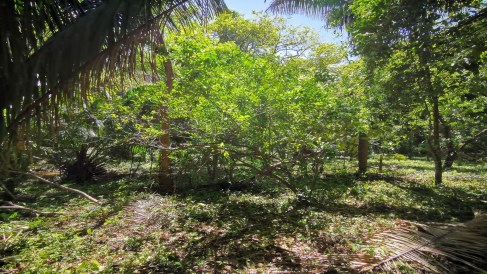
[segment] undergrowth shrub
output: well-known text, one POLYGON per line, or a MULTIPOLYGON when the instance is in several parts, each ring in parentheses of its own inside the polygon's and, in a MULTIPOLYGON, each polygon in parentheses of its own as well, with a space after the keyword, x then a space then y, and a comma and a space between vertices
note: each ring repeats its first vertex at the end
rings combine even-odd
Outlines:
POLYGON ((68 180, 73 181, 77 183, 84 183, 85 181, 93 179, 94 176, 103 175, 106 171, 106 162, 103 156, 100 155, 96 149, 90 149, 84 145, 76 152, 76 156, 74 160, 69 160, 62 164, 61 169, 63 172, 63 176, 68 180))

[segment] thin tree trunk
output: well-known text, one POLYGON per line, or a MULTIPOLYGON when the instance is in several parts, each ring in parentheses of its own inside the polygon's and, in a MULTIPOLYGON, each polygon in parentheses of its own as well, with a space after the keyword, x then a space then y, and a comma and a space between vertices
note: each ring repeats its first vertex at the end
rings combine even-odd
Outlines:
POLYGON ((26 141, 25 141, 26 143, 28 159, 28 165, 30 165, 34 163, 33 150, 30 139, 30 128, 31 126, 29 121, 28 123, 27 130, 26 141))
POLYGON ((442 185, 442 159, 441 155, 440 136, 440 124, 439 103, 439 99, 437 95, 432 97, 433 103, 433 154, 435 165, 435 185, 442 185))
POLYGON ((379 173, 382 173, 383 171, 383 155, 381 152, 379 160, 379 173))
POLYGON ((431 144, 430 139, 429 141, 430 147, 435 165, 435 185, 442 185, 442 162, 440 132, 440 125, 441 119, 439 109, 439 93, 434 87, 432 83, 432 75, 431 71, 429 67, 429 63, 431 58, 430 51, 430 42, 429 37, 427 37, 422 48, 418 49, 417 53, 420 61, 421 66, 421 70, 423 74, 422 80, 424 85, 426 96, 430 98, 433 104, 432 115, 429 116, 430 122, 430 127, 432 121, 432 128, 433 134, 432 138, 433 143, 431 144))
POLYGON ((11 140, 5 140, 3 144, 0 148, 3 150, 0 156, 2 158, 0 161, 2 173, 6 174, 6 178, 3 182, 2 187, 5 192, 2 196, 6 201, 15 200, 14 197, 16 197, 16 188, 18 184, 18 178, 8 171, 8 169, 21 169, 20 159, 19 152, 17 147, 18 143, 18 132, 17 130, 11 140))
POLYGON ((218 168, 219 158, 219 154, 216 148, 213 151, 212 160, 211 175, 211 179, 215 184, 218 177, 218 168))
POLYGON ((458 157, 458 155, 456 151, 454 150, 452 150, 447 152, 447 155, 443 165, 444 170, 445 169, 451 169, 453 165, 453 164, 458 157))
POLYGON ((358 148, 358 174, 364 174, 367 170, 368 150, 369 143, 367 134, 365 133, 360 133, 359 135, 358 148))
MULTIPOLYGON (((13 193, 11 189, 12 187, 9 188, 9 187, 1 182, 0 183, 0 187, 5 191, 5 195, 3 195, 3 199, 8 201, 13 200, 17 200, 17 196, 13 193)), ((12 181, 11 178, 10 180, 12 181)), ((8 180, 7 183, 8 185, 8 180)))
POLYGON ((160 142, 162 147, 160 155, 159 166, 160 170, 159 179, 159 183, 161 190, 168 193, 174 191, 174 183, 171 177, 171 162, 169 157, 170 155, 170 145, 169 122, 168 111, 167 106, 163 106, 161 109, 162 129, 164 132, 160 139, 160 142))
POLYGON ((446 157, 443 165, 443 169, 450 169, 452 166, 457 157, 457 153, 456 148, 453 142, 451 134, 451 129, 449 125, 444 125, 444 136, 446 140, 446 149, 447 147, 446 157))
MULTIPOLYGON (((173 193, 175 189, 174 181, 171 176, 171 162, 169 157, 170 155, 170 117, 168 107, 166 102, 161 108, 161 115, 163 135, 161 136, 160 141, 162 148, 160 155, 160 160, 159 164, 160 168, 159 179, 159 184, 160 190, 166 193, 173 193)), ((165 83, 166 85, 166 89, 167 95, 171 93, 173 89, 174 77, 174 72, 173 68, 172 63, 168 56, 168 52, 166 46, 162 40, 162 45, 161 47, 163 56, 165 59, 163 63, 166 79, 165 83)))

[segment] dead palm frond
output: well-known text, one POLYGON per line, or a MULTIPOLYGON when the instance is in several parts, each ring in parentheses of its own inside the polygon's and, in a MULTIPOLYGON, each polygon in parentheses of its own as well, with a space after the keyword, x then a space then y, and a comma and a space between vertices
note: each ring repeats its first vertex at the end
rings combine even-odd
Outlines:
POLYGON ((206 20, 226 8, 223 0, 83 0, 7 0, 1 2, 0 11, 0 141, 6 134, 9 128, 12 133, 22 121, 29 117, 55 108, 60 104, 76 98, 86 97, 88 92, 95 87, 99 88, 107 81, 122 75, 118 80, 123 80, 123 75, 133 75, 137 60, 143 59, 140 54, 148 54, 161 37, 162 25, 166 27, 186 27, 206 20))
POLYGON ((364 272, 382 270, 388 272, 396 272, 398 265, 408 265, 414 268, 419 268, 428 272, 439 273, 449 273, 456 272, 456 268, 450 265, 453 263, 467 267, 471 270, 481 272, 486 270, 482 269, 487 261, 487 215, 480 215, 473 220, 462 224, 452 225, 431 225, 415 224, 416 229, 406 228, 384 232, 373 238, 374 245, 384 247, 391 254, 384 258, 376 258, 370 262, 355 263, 360 266, 359 269, 364 272))

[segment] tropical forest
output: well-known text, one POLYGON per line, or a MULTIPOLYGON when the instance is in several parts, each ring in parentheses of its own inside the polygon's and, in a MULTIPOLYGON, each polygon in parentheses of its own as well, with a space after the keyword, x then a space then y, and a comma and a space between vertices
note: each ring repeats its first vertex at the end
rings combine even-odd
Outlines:
POLYGON ((487 1, 479 0, 37 0, 0 0, 0 273, 460 273, 487 273, 487 1), (245 13, 233 7, 238 4, 255 12, 245 13), (307 21, 319 22, 319 29, 308 26, 307 21), (302 24, 293 23, 294 16, 300 16, 302 24), (339 39, 326 39, 330 33, 339 39))

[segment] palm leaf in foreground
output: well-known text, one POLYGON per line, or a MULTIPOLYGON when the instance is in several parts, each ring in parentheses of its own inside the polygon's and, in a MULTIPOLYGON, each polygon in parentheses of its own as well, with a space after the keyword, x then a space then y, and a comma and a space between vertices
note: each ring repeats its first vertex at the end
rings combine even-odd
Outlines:
POLYGON ((459 269, 450 266, 449 262, 467 267, 471 270, 475 271, 482 272, 487 260, 487 215, 479 215, 474 219, 466 223, 454 225, 432 225, 414 224, 417 229, 406 228, 380 233, 371 240, 377 245, 381 245, 391 253, 387 258, 374 258, 373 262, 360 262, 354 263, 361 272, 382 270, 388 272, 395 272, 398 265, 407 265, 424 270, 428 272, 439 273, 449 273, 454 272, 459 269))
POLYGON ((50 0, 34 0, 24 1, 10 0, 1 2, 0 14, 0 142, 5 140, 6 135, 14 133, 19 125, 33 116, 41 117, 56 116, 56 113, 45 113, 58 108, 60 103, 65 103, 77 98, 86 97, 86 93, 106 86, 110 79, 119 78, 123 82, 123 75, 133 76, 139 56, 159 42, 163 26, 172 27, 180 26, 189 27, 195 22, 203 22, 227 8, 223 0, 115 0, 111 1, 93 0, 78 1, 50 0))

